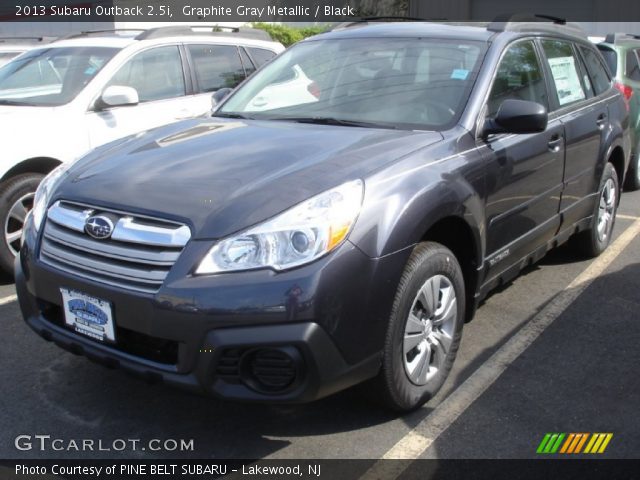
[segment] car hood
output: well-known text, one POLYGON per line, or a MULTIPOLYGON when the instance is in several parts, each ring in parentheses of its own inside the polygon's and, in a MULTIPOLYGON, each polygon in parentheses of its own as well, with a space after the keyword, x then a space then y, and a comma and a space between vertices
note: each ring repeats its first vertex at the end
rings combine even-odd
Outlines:
POLYGON ((183 121, 104 146, 77 162, 56 191, 55 197, 182 222, 191 226, 193 238, 220 238, 267 219, 312 196, 350 180, 366 177, 369 173, 414 151, 443 139, 440 133, 303 124, 288 122, 209 118, 183 121))

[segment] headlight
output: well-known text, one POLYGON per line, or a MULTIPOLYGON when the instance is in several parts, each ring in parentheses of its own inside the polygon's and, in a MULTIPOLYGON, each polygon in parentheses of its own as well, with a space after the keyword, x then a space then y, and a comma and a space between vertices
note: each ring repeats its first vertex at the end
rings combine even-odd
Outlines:
POLYGON ((44 217, 45 212, 52 194, 59 181, 69 168, 71 164, 67 163, 59 166, 48 174, 39 185, 35 193, 34 204, 32 211, 34 226, 37 232, 40 227, 44 217))
POLYGON ((264 268, 283 270, 311 262, 331 251, 345 240, 355 222, 361 207, 363 196, 363 181, 355 180, 344 184, 314 197, 282 213, 274 218, 237 235, 221 240, 209 251, 196 270, 196 274, 206 274, 264 268))

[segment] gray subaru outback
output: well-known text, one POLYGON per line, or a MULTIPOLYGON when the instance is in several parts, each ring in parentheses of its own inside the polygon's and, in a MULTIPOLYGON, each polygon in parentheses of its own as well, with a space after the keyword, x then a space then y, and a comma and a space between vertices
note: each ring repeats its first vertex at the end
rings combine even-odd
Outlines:
POLYGON ((266 65, 221 102, 211 118, 187 120, 103 146, 73 164, 54 171, 39 187, 16 264, 17 290, 26 323, 43 338, 79 355, 154 380, 229 399, 269 402, 308 402, 365 381, 371 396, 400 412, 415 409, 434 396, 451 371, 465 322, 471 319, 482 296, 569 239, 587 255, 599 255, 609 244, 630 151, 627 109, 597 50, 582 32, 562 22, 504 22, 481 27, 422 23, 363 24, 340 29, 302 41, 266 65))

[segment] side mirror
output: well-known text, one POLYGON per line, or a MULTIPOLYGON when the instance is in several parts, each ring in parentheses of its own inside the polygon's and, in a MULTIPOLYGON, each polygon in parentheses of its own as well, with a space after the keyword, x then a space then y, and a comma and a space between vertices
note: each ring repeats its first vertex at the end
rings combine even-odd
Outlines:
POLYGON ((123 106, 131 106, 139 104, 139 97, 135 88, 124 86, 113 85, 106 88, 97 102, 96 107, 100 109, 123 106))
POLYGON ((483 138, 491 134, 507 133, 520 134, 537 133, 545 130, 548 122, 548 113, 545 107, 538 103, 529 101, 511 99, 507 99, 501 104, 495 117, 486 119, 483 129, 483 138))
POLYGON ((218 89, 212 96, 212 107, 215 107, 225 98, 233 91, 233 89, 225 87, 225 88, 218 89))

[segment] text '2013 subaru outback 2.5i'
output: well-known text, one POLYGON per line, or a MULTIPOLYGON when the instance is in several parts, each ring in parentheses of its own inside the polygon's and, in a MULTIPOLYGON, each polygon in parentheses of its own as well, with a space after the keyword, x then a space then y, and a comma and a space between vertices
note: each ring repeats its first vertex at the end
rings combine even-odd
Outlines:
POLYGON ((627 109, 593 45, 572 27, 542 23, 506 23, 480 27, 407 23, 370 25, 341 29, 303 41, 269 63, 224 100, 212 117, 180 122, 100 148, 72 165, 55 170, 40 186, 15 270, 21 308, 28 325, 47 340, 97 361, 164 382, 229 399, 282 402, 310 401, 368 380, 380 400, 400 411, 415 409, 433 396, 447 378, 458 349, 463 323, 471 318, 482 295, 572 236, 585 253, 596 256, 609 245, 629 150, 627 109), (294 81, 300 71, 308 81, 294 81), (288 90, 273 86, 290 82, 288 90))

